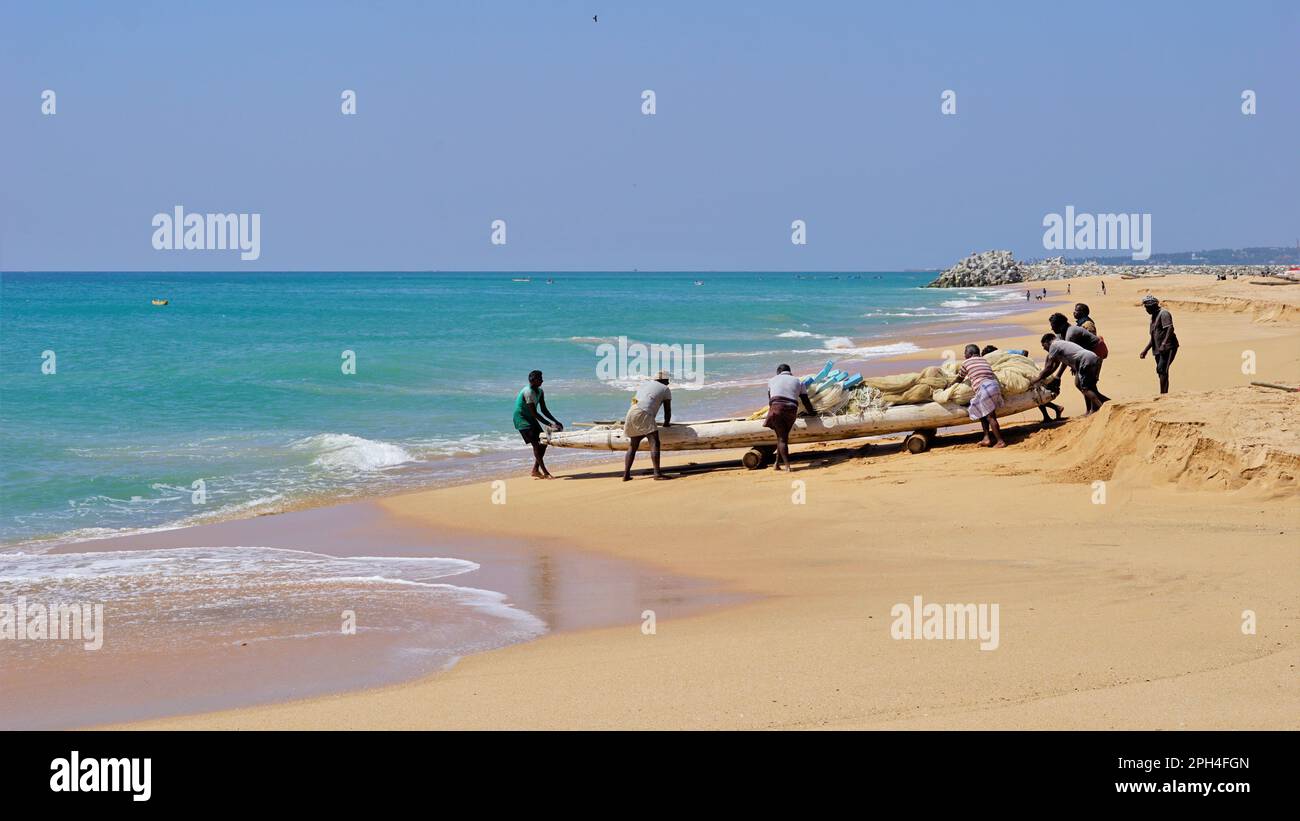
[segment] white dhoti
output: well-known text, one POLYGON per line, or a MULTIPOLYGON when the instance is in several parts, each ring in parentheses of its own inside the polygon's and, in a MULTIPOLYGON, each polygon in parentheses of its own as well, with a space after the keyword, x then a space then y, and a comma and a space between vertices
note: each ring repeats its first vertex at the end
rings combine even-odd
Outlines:
POLYGON ((657 425, 654 417, 637 406, 632 406, 627 413, 623 425, 624 434, 629 437, 644 436, 657 431, 657 425))

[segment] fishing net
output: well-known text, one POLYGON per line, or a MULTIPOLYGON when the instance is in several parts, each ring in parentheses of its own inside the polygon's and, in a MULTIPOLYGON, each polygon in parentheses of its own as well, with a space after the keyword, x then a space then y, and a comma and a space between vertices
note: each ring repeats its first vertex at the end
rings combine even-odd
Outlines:
MULTIPOLYGON (((967 384, 956 379, 959 362, 951 362, 938 366, 929 366, 918 372, 866 378, 847 390, 842 384, 822 384, 810 389, 810 400, 819 417, 850 416, 865 417, 882 412, 893 405, 933 402, 968 405, 973 397, 973 389, 967 384)), ((1038 366, 1027 356, 997 351, 985 356, 999 382, 1004 398, 1026 393, 1039 372, 1038 366)), ((622 421, 594 424, 590 429, 599 431, 622 428, 622 421)), ((768 409, 764 407, 747 416, 748 420, 760 420, 766 416, 768 409)))
MULTIPOLYGON (((864 416, 882 411, 894 405, 933 402, 968 405, 975 393, 969 384, 957 381, 958 361, 938 366, 929 366, 918 372, 866 378, 858 385, 847 390, 837 385, 824 387, 811 398, 814 408, 821 416, 844 415, 864 416)), ((999 382, 1004 398, 1027 392, 1031 382, 1039 373, 1039 367, 1026 356, 997 351, 985 356, 999 382)), ((768 411, 764 408, 749 415, 748 419, 762 419, 768 411)))
MULTIPOLYGON (((973 390, 969 384, 957 381, 958 362, 950 362, 940 366, 930 366, 919 372, 864 379, 864 383, 881 391, 881 401, 886 407, 899 404, 913 404, 931 401, 967 405, 973 396, 973 390)), ((1014 396, 1028 391, 1031 382, 1039 373, 1039 367, 1026 356, 997 351, 985 357, 998 380, 1004 397, 1014 396)))

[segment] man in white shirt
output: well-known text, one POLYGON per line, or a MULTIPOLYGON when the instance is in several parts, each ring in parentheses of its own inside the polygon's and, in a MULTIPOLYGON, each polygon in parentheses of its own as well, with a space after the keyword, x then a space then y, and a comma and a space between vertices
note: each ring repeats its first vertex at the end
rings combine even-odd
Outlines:
POLYGON ((643 381, 637 390, 624 421, 624 433, 631 440, 626 454, 623 481, 631 481, 631 469, 642 439, 649 439, 654 480, 664 480, 673 478, 662 473, 660 469, 660 442, 656 420, 658 410, 662 405, 664 412, 663 428, 669 427, 671 416, 671 393, 668 387, 669 375, 668 371, 660 371, 655 378, 643 381))
POLYGON ((787 472, 792 470, 789 459, 788 439, 798 415, 800 401, 809 414, 816 413, 809 400, 806 387, 800 379, 792 375, 790 365, 782 364, 777 367, 777 374, 768 383, 769 411, 762 425, 773 430, 777 438, 777 459, 773 470, 781 471, 783 463, 787 472))

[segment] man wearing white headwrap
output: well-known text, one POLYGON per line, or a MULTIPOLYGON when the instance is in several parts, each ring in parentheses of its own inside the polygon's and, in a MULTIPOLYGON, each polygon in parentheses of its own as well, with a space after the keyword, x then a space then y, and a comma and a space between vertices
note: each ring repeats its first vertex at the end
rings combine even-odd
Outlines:
POLYGON ((669 427, 671 416, 671 393, 668 387, 669 375, 668 371, 660 371, 654 379, 647 379, 639 385, 624 421, 624 433, 630 440, 625 459, 624 481, 631 481, 631 468, 642 438, 649 439, 651 447, 651 456, 654 478, 658 480, 672 479, 660 471, 660 443, 656 418, 660 405, 664 410, 663 427, 669 427))
POLYGON ((1161 394, 1167 394, 1169 390, 1169 371, 1179 346, 1179 341, 1175 333, 1171 312, 1161 307, 1157 298, 1149 293, 1142 301, 1143 307, 1152 318, 1149 329, 1149 342, 1140 355, 1143 360, 1149 351, 1154 353, 1161 394))

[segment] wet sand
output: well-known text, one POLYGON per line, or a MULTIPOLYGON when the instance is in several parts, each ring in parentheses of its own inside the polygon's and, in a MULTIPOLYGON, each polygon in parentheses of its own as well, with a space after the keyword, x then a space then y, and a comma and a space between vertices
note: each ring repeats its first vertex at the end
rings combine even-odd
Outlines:
MULTIPOLYGON (((249 612, 212 613, 212 588, 184 586, 150 599, 135 595, 106 603, 104 647, 86 653, 77 642, 25 642, 0 671, 0 689, 28 709, 6 712, 0 723, 2 729, 59 728, 227 708, 388 684, 449 667, 457 657, 438 655, 439 635, 411 637, 411 630, 449 630, 457 645, 493 647, 508 643, 492 633, 502 625, 477 622, 441 600, 424 601, 417 590, 395 603, 359 595, 355 586, 336 587, 305 578, 302 589, 273 588, 276 595, 293 594, 292 602, 262 613, 260 602, 247 602, 249 612), (340 614, 349 608, 364 629, 344 634, 340 614)), ((447 527, 428 529, 388 514, 378 504, 366 502, 64 546, 52 553, 77 554, 229 546, 273 548, 339 557, 446 557, 475 562, 480 569, 439 579, 451 585, 501 592, 511 607, 542 620, 547 634, 639 622, 643 610, 653 609, 663 617, 679 617, 742 600, 709 581, 675 575, 635 562, 531 539, 476 534, 447 527)))

